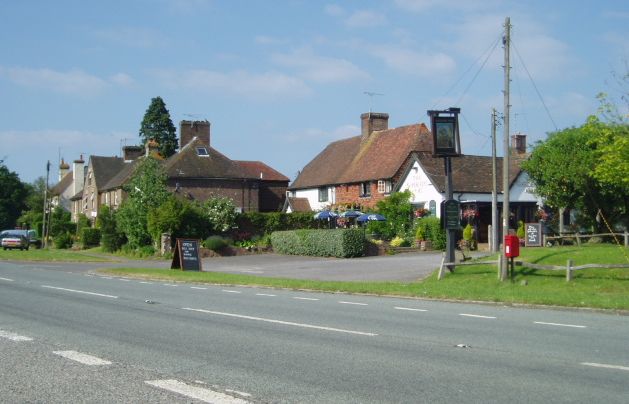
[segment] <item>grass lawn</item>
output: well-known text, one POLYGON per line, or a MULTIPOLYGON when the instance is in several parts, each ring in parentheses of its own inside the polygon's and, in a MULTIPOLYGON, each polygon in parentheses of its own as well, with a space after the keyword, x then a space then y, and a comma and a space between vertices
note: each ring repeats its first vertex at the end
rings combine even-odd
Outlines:
MULTIPOLYGON (((437 281, 436 272, 426 279, 412 283, 392 282, 334 282, 271 278, 211 272, 184 272, 176 270, 124 268, 102 270, 108 274, 139 277, 169 281, 258 286, 282 288, 397 296, 499 302, 510 304, 534 304, 624 310, 629 310, 629 268, 619 269, 591 269, 575 271, 572 282, 565 282, 565 271, 543 271, 517 266, 514 281, 499 282, 496 265, 475 265, 456 268, 455 273, 448 273, 443 280, 437 281)), ((572 259, 575 266, 588 263, 611 264, 629 264, 629 249, 608 245, 585 245, 581 247, 521 248, 521 259, 528 262, 551 265, 565 265, 568 258, 572 259)))
POLYGON ((0 249, 0 260, 40 261, 60 261, 83 262, 106 262, 111 260, 105 256, 95 255, 93 250, 89 250, 79 251, 59 249, 40 249, 30 248, 26 251, 15 250, 4 250, 0 249))

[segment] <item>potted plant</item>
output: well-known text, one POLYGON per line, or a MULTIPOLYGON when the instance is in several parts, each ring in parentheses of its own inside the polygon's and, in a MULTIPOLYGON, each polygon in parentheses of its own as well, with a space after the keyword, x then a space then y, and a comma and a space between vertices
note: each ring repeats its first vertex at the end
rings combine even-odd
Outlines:
POLYGON ((426 227, 420 223, 420 224, 417 228, 415 236, 416 242, 417 247, 419 247, 421 251, 425 251, 431 249, 431 241, 426 239, 427 236, 426 227))

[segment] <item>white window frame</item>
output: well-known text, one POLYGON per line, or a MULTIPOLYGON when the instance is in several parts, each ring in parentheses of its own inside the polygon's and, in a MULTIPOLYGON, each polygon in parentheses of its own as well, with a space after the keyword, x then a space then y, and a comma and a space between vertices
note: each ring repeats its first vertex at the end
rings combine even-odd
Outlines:
POLYGON ((385 194, 389 194, 391 191, 391 181, 389 180, 378 180, 378 193, 385 194))
POLYGON ((328 202, 329 200, 329 191, 328 187, 319 187, 318 190, 318 202, 328 202))

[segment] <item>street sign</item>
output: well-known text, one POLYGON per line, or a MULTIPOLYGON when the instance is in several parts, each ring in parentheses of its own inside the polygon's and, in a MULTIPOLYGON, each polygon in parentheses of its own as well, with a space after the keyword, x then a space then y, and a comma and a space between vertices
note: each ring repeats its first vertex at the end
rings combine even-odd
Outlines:
POLYGON ((447 230, 456 230, 460 229, 460 205, 459 201, 451 199, 446 201, 442 202, 442 209, 444 228, 447 230))
POLYGON ((542 235, 541 230, 541 223, 525 223, 525 246, 536 246, 538 247, 542 245, 541 236, 542 235))
POLYGON ((180 239, 178 238, 170 269, 176 269, 196 271, 202 271, 202 266, 199 253, 199 240, 195 239, 180 239))

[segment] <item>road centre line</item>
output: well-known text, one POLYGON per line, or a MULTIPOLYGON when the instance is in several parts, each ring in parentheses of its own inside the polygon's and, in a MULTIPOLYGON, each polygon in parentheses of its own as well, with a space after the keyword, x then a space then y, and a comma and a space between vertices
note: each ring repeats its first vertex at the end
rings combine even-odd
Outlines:
POLYGON ((263 318, 237 314, 213 311, 201 309, 187 308, 182 308, 182 310, 193 311, 202 313, 211 314, 230 317, 263 322, 307 328, 351 334, 367 336, 377 336, 378 334, 373 333, 350 330, 314 325, 310 324, 290 322, 286 321, 263 318))
POLYGON ((53 351, 54 354, 58 355, 63 357, 86 365, 93 366, 97 366, 108 365, 112 363, 112 362, 90 355, 71 350, 69 351, 53 351))
POLYGON ((233 293, 238 294, 242 293, 241 291, 229 290, 222 290, 222 292, 229 293, 233 293))
POLYGON ((429 310, 423 309, 412 308, 402 307, 394 307, 394 309, 398 310, 413 311, 422 312, 426 312, 429 310))
POLYGON ((146 281, 141 281, 138 283, 143 284, 152 284, 152 282, 146 281))
POLYGON ((472 314, 460 313, 459 316, 469 317, 476 318, 492 319, 496 319, 496 317, 492 316, 476 315, 472 314))
POLYGON ((41 285, 41 287, 51 289, 66 291, 75 293, 91 295, 110 298, 117 299, 118 299, 118 296, 116 296, 91 292, 77 290, 51 286, 47 285, 41 285))
POLYGON ((124 282, 130 282, 130 279, 120 278, 117 279, 124 282))
POLYGON ((367 306, 369 304, 364 303, 352 302, 342 301, 337 302, 340 304, 357 305, 363 306, 367 306))
POLYGON ((543 322, 534 321, 535 324, 543 325, 558 326, 564 327, 579 328, 587 328, 587 326, 580 325, 566 324, 559 323, 543 322))
POLYGON ((29 337, 19 335, 11 332, 0 330, 0 338, 3 338, 18 342, 25 341, 31 341, 34 339, 29 337))
POLYGON ((596 363, 592 363, 583 362, 581 365, 593 367, 603 368, 619 370, 629 371, 629 367, 617 365, 602 364, 596 363))
POLYGON ((13 279, 5 278, 0 277, 0 280, 9 282, 13 282, 14 281, 13 279))
POLYGON ((189 288, 193 289, 202 290, 206 290, 209 288, 201 287, 192 286, 189 288))
POLYGON ((176 284, 172 284, 164 283, 166 284, 162 284, 162 286, 176 287, 180 286, 176 284))
POLYGON ((301 300, 312 301, 318 301, 321 300, 316 298, 300 297, 293 297, 293 299, 301 300))
POLYGON ((181 395, 208 403, 223 404, 246 404, 250 402, 248 401, 202 387, 188 385, 180 381, 170 379, 168 380, 161 380, 145 381, 146 384, 165 390, 173 392, 181 395))
POLYGON ((273 294, 257 293, 256 296, 264 296, 271 297, 275 297, 278 295, 273 294))

